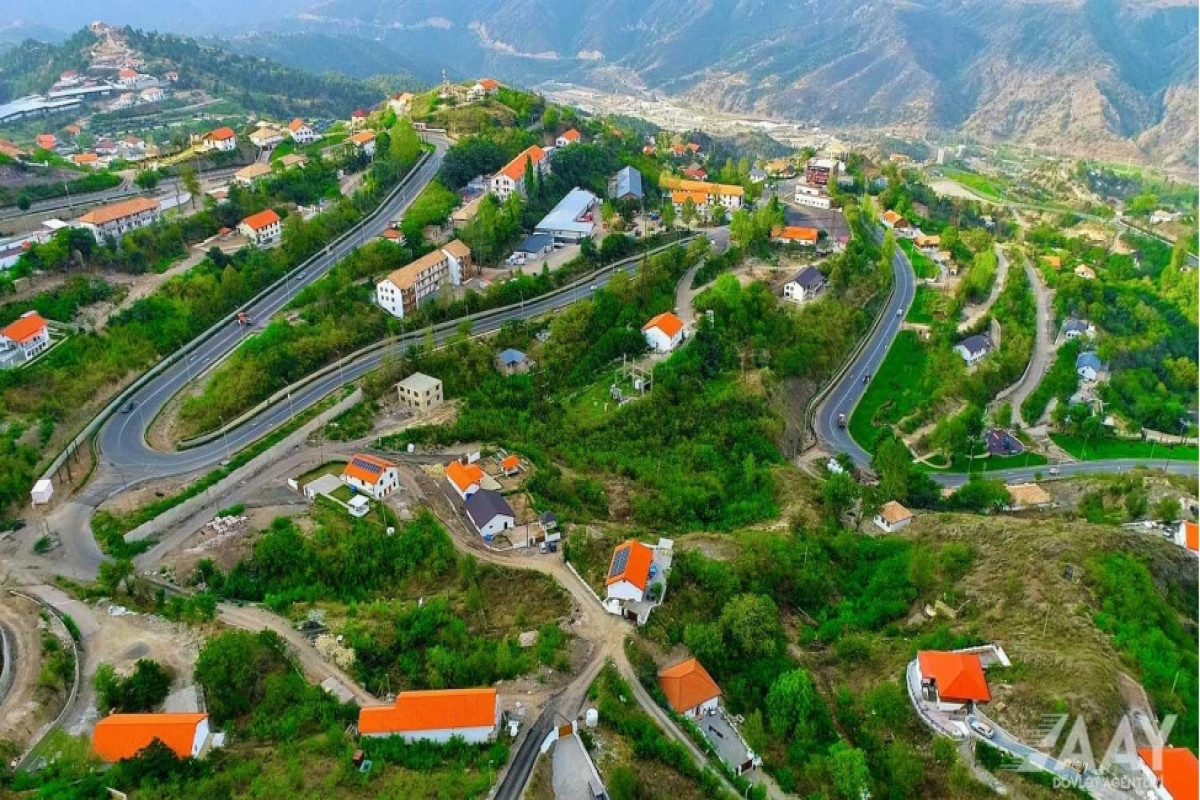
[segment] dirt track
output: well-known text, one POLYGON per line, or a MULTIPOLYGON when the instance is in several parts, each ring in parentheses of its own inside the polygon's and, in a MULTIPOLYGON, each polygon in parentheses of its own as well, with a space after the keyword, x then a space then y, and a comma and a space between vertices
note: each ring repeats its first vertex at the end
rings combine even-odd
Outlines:
POLYGON ((12 637, 10 643, 15 645, 13 669, 15 670, 10 690, 0 702, 0 738, 14 742, 22 751, 39 727, 54 715, 59 709, 49 707, 36 685, 42 662, 41 636, 39 629, 41 622, 36 604, 26 599, 5 593, 0 596, 0 625, 4 626, 12 637))

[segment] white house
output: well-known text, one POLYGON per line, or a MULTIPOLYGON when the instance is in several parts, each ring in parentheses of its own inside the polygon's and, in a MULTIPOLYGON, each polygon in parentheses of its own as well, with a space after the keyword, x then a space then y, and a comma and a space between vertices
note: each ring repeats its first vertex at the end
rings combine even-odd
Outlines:
POLYGON ((147 713, 143 714, 112 714, 98 721, 93 731, 92 752, 109 763, 131 758, 148 746, 157 738, 180 758, 198 757, 209 736, 208 715, 203 713, 147 713))
POLYGON ((672 709, 682 716, 698 719, 705 715, 716 713, 722 691, 698 660, 692 658, 662 670, 658 674, 658 683, 672 709))
POLYGON ((482 488, 466 499, 465 506, 468 517, 481 536, 488 540, 505 530, 512 529, 515 524, 515 514, 505 499, 497 492, 482 488))
POLYGON ((283 133, 274 127, 266 126, 261 126, 250 134, 250 142, 261 149, 267 150, 272 149, 283 142, 285 138, 283 133))
POLYGON ((501 706, 496 687, 483 688, 453 689, 399 692, 393 706, 369 706, 361 708, 358 725, 359 735, 367 737, 397 736, 409 742, 425 740, 442 744, 457 736, 470 744, 480 744, 492 740, 498 731, 501 719, 501 706))
POLYGON ((47 323, 37 311, 28 311, 16 320, 0 330, 0 368, 7 368, 20 365, 32 359, 50 346, 50 337, 47 323))
POLYGON ((403 92, 392 95, 388 100, 389 108, 398 116, 403 116, 410 110, 412 102, 414 98, 413 94, 408 92, 403 92))
POLYGON ((660 177, 660 188, 671 190, 672 202, 678 214, 687 199, 691 199, 698 209, 706 214, 710 207, 720 207, 732 211, 741 208, 744 200, 744 190, 741 186, 678 178, 664 173, 660 177))
POLYGON ((129 231, 149 226, 159 219, 160 206, 157 200, 145 197, 136 197, 91 210, 78 219, 78 225, 90 231, 99 242, 109 236, 119 238, 129 231))
POLYGON ((831 208, 832 204, 831 198, 820 188, 815 186, 811 186, 801 183, 796 186, 793 199, 796 204, 821 209, 827 209, 831 208))
POLYGON ((273 173, 270 165, 265 163, 257 162, 248 165, 236 171, 233 176, 233 182, 238 184, 247 188, 253 188, 257 181, 273 173))
POLYGON ((802 303, 812 299, 825 288, 826 282, 822 273, 814 267, 806 266, 789 279, 783 288, 783 297, 791 302, 802 303))
POLYGON ((267 209, 242 220, 238 227, 239 232, 256 245, 263 246, 280 240, 282 232, 282 221, 278 214, 272 209, 267 209))
POLYGON ((684 325, 681 319, 671 312, 665 312, 656 316, 644 325, 642 330, 648 346, 654 351, 663 353, 671 351, 680 344, 684 336, 684 325))
POLYGON ((492 177, 489 186, 490 191, 502 202, 514 192, 525 195, 524 183, 527 164, 531 163, 536 174, 543 175, 551 170, 547 152, 539 146, 533 145, 521 152, 492 177))
POLYGON ((236 135, 234 131, 231 127, 225 126, 216 129, 204 135, 202 139, 202 148, 206 150, 215 150, 223 152, 227 152, 236 149, 236 135))
POLYGON ((359 453, 351 457, 343 471, 341 478, 344 483, 354 489, 378 500, 385 498, 399 487, 399 482, 397 465, 387 460, 367 454, 359 453))
POLYGON ((954 351, 960 355, 968 365, 973 365, 990 353, 993 348, 989 337, 983 334, 976 334, 965 339, 954 347, 954 351))
POLYGON ((972 703, 990 702, 990 691, 985 678, 982 663, 977 654, 964 652, 919 651, 917 658, 918 678, 922 700, 935 705, 941 711, 957 711, 972 703))
POLYGON ((1070 318, 1065 321, 1063 327, 1063 338, 1068 341, 1083 337, 1094 338, 1096 331, 1095 327, 1089 321, 1075 318, 1070 318))
POLYGON ((1089 382, 1094 382, 1103 370, 1103 364, 1095 351, 1087 351, 1079 354, 1076 361, 1076 370, 1079 377, 1083 380, 1089 382))
POLYGON ((648 546, 636 540, 631 539, 622 543, 615 548, 606 580, 606 598, 638 602, 643 601, 649 581, 654 551, 648 546))
POLYGON ((300 144, 308 144, 316 140, 316 134, 314 130, 310 125, 300 118, 295 118, 288 126, 288 133, 292 140, 300 144))
POLYGON ((896 501, 889 501, 883 505, 879 512, 874 518, 874 524, 886 532, 893 533, 909 525, 913 517, 912 512, 896 501))
POLYGON ((347 141, 356 149, 362 151, 368 156, 373 158, 376 151, 376 133, 372 130, 364 130, 350 136, 347 141))
POLYGON ((449 463, 445 468, 446 477, 448 481, 458 495, 464 500, 479 491, 484 475, 481 468, 476 463, 464 464, 457 460, 449 463))
POLYGON ((581 141, 581 133, 573 127, 558 136, 555 141, 555 146, 561 148, 581 141))
POLYGON ((376 285, 375 300, 379 307, 391 315, 402 319, 421 303, 434 297, 446 283, 457 286, 474 274, 469 247, 459 240, 453 240, 442 247, 391 273, 376 285))

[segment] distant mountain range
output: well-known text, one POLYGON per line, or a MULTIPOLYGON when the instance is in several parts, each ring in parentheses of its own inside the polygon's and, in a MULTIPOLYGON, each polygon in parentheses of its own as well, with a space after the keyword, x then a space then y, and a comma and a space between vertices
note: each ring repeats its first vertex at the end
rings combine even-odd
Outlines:
POLYGON ((360 77, 396 70, 429 82, 446 70, 452 79, 488 74, 521 85, 566 81, 622 92, 680 95, 694 103, 820 124, 906 133, 959 132, 984 140, 1012 140, 1076 152, 1196 166, 1198 27, 1195 0, 927 0, 923 2, 858 2, 854 0, 526 0, 334 0, 254 3, 250 16, 219 12, 229 1, 153 4, 122 0, 144 23, 189 17, 181 29, 229 35, 232 19, 243 25, 233 46, 308 69, 335 70, 360 77))

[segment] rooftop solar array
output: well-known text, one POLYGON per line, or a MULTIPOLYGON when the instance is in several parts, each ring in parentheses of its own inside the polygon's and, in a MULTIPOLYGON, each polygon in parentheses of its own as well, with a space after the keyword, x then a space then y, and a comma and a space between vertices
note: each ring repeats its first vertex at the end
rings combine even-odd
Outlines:
POLYGON ((631 547, 624 547, 615 552, 608 577, 612 577, 621 574, 625 571, 631 551, 631 547))
POLYGON ((372 473, 378 473, 382 472, 382 467, 377 463, 356 457, 352 459, 352 464, 356 467, 372 473))

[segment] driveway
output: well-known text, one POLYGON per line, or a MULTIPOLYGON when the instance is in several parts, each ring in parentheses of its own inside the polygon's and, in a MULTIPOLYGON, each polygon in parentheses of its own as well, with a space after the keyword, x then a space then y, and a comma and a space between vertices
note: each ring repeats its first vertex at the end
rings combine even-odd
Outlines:
POLYGON ((552 749, 553 784, 555 800, 595 800, 591 787, 592 782, 599 784, 599 777, 579 737, 573 734, 558 738, 552 749))

